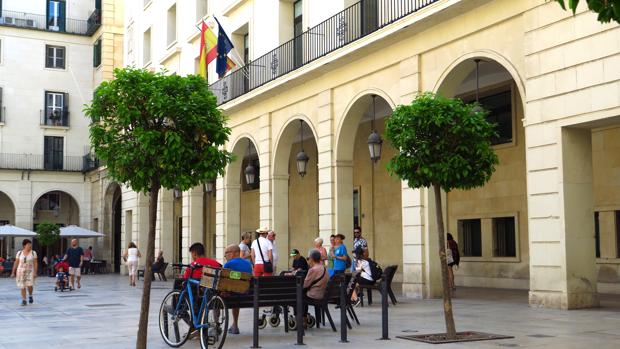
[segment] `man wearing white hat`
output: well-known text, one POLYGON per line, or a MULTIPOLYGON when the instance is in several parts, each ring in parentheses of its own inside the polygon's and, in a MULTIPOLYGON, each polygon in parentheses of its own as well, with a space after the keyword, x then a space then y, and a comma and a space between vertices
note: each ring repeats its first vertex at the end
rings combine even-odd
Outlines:
POLYGON ((274 267, 273 260, 273 246, 270 241, 266 238, 270 228, 264 227, 256 230, 258 234, 258 238, 251 243, 251 255, 254 266, 253 272, 255 276, 272 276, 274 267))

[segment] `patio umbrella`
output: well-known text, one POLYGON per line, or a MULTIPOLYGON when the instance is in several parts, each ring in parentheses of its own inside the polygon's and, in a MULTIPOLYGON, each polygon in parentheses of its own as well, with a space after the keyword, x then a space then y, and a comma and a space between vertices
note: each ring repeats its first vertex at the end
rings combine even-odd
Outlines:
POLYGON ((0 236, 5 237, 17 237, 21 236, 26 237, 34 237, 37 235, 35 232, 15 226, 11 225, 4 225, 0 226, 0 236))
MULTIPOLYGON (((15 226, 11 225, 2 225, 0 228, 0 237, 8 238, 11 237, 34 237, 37 235, 35 232, 15 226)), ((6 251, 6 255, 8 258, 10 245, 9 239, 5 239, 6 251)))
POLYGON ((103 237, 104 234, 94 231, 77 226, 73 225, 68 226, 60 228, 60 236, 63 237, 88 238, 97 237, 103 237))

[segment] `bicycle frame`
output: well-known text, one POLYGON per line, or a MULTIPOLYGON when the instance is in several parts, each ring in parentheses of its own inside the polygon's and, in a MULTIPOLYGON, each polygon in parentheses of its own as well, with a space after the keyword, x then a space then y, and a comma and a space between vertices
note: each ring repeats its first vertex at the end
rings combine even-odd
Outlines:
POLYGON ((203 312, 207 312, 204 315, 208 317, 208 310, 207 306, 208 300, 211 296, 211 292, 216 289, 217 283, 217 278, 214 279, 213 285, 213 289, 206 288, 202 297, 202 301, 199 309, 197 315, 194 311, 194 299, 192 289, 192 285, 196 285, 196 289, 200 292, 200 280, 194 279, 190 277, 186 281, 184 289, 181 293, 175 309, 175 315, 179 312, 182 302, 185 296, 189 297, 190 309, 190 313, 192 317, 193 325, 195 329, 209 328, 209 324, 200 325, 200 317, 203 312))

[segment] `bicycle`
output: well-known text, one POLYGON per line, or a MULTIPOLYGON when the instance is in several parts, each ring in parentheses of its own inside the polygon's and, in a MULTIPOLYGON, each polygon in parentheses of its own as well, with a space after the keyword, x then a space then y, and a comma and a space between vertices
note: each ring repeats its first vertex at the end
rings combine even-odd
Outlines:
MULTIPOLYGON (((170 347, 180 347, 188 340, 192 331, 199 331, 201 348, 206 349, 210 346, 221 349, 225 341, 228 328, 228 311, 223 300, 217 292, 217 284, 219 280, 219 270, 216 274, 210 287, 206 287, 200 296, 200 280, 189 278, 183 282, 182 290, 173 290, 165 296, 160 308, 159 319, 159 328, 163 339, 170 347), (203 298, 197 310, 198 298, 203 298)), ((190 276, 197 269, 203 268, 198 264, 193 265, 175 264, 172 266, 190 268, 190 276)))

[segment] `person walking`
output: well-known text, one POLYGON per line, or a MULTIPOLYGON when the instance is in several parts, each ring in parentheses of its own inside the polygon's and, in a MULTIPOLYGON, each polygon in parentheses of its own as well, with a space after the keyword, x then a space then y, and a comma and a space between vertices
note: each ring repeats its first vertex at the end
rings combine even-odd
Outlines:
POLYGON ((272 246, 273 264, 273 274, 277 276, 277 267, 279 259, 278 255, 278 251, 276 243, 276 235, 275 231, 271 230, 268 233, 267 239, 271 242, 272 246))
POLYGON ((81 267, 83 263, 84 252, 82 248, 78 244, 78 239, 71 239, 71 246, 66 251, 64 258, 69 264, 69 271, 71 287, 75 290, 75 277, 77 280, 78 288, 81 288, 81 267))
POLYGON ((328 258, 327 251, 323 246, 323 244, 324 240, 320 237, 317 237, 314 241, 314 248, 321 253, 321 264, 322 262, 325 266, 325 262, 326 262, 328 258))
POLYGON ((80 272, 88 274, 90 273, 90 263, 93 258, 92 250, 92 246, 89 246, 84 252, 83 264, 80 272))
MULTIPOLYGON (((252 274, 252 266, 250 262, 246 259, 241 257, 240 254, 241 251, 240 246, 232 244, 225 249, 224 256, 227 261, 224 266, 225 269, 230 269, 234 271, 249 273, 252 274)), ((239 334, 238 322, 239 314, 239 308, 233 308, 232 311, 233 319, 233 323, 227 332, 230 334, 239 334)))
MULTIPOLYGON (((353 245, 353 251, 357 251, 359 247, 363 250, 368 250, 368 244, 366 239, 362 237, 362 231, 361 227, 357 226, 356 226, 353 231, 354 236, 353 245)), ((357 260, 356 256, 354 255, 352 259, 352 264, 351 269, 352 271, 356 270, 357 266, 356 264, 357 260)))
POLYGON ((16 283, 20 291, 22 299, 21 306, 27 306, 26 295, 26 288, 28 291, 29 296, 28 299, 28 303, 33 304, 33 291, 34 281, 37 276, 38 265, 37 254, 32 248, 32 242, 28 239, 24 239, 22 243, 22 250, 17 253, 14 265, 12 270, 11 277, 16 277, 16 283))
POLYGON ((241 237, 241 241, 238 246, 240 249, 240 258, 241 258, 245 259, 251 263, 252 258, 251 257, 250 245, 251 243, 251 232, 244 232, 241 237))
POLYGON ((251 243, 251 255, 254 266, 253 272, 255 276, 273 276, 273 246, 267 238, 269 228, 261 228, 257 230, 259 237, 251 243))
POLYGON ((347 266, 348 255, 346 247, 343 242, 346 237, 341 233, 335 235, 335 247, 332 252, 331 256, 334 260, 333 273, 334 275, 341 274, 345 273, 347 266))
POLYGON ((127 264, 128 271, 130 283, 129 286, 136 286, 136 279, 138 263, 141 254, 134 242, 130 242, 126 251, 123 257, 127 264))
POLYGON ((452 233, 447 233, 447 246, 446 253, 448 268, 448 278, 449 286, 453 292, 456 290, 454 280, 454 273, 453 269, 455 265, 457 269, 460 261, 460 256, 457 242, 453 238, 452 233))

